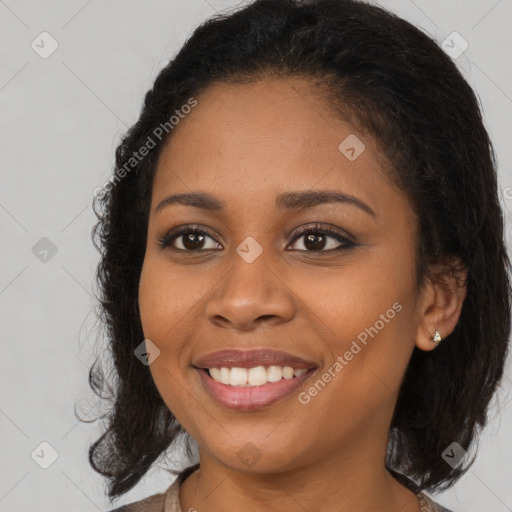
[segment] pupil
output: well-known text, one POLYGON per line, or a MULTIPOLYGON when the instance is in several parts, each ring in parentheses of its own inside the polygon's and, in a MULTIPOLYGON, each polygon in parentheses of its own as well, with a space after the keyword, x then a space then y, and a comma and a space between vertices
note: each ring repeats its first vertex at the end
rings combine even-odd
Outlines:
MULTIPOLYGON (((325 248, 325 239, 323 235, 319 235, 309 234, 306 238, 305 246, 312 250, 319 250, 325 248)), ((190 233, 184 237, 184 245, 186 249, 198 249, 197 243, 203 241, 204 235, 190 233)))
POLYGON ((323 236, 324 235, 315 235, 311 234, 306 237, 306 241, 305 246, 310 249, 314 250, 318 250, 322 249, 325 245, 325 240, 323 236), (312 241, 312 246, 308 243, 312 241), (319 239, 322 239, 322 241, 318 242, 319 239), (313 241, 316 240, 316 242, 313 241))
POLYGON ((205 237, 202 235, 198 234, 194 234, 190 233, 192 234, 188 234, 188 236, 185 236, 184 244, 185 248, 190 249, 197 249, 197 245, 195 245, 195 239, 199 238, 203 239, 205 237))

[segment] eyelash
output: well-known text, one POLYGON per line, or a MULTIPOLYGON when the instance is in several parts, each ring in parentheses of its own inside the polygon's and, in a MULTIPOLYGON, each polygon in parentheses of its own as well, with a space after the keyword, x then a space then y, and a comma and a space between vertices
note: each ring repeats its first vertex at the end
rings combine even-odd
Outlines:
MULTIPOLYGON (((349 249, 356 245, 351 239, 341 234, 329 227, 327 228, 315 224, 314 227, 308 226, 299 230, 292 242, 294 243, 306 234, 321 234, 333 238, 344 245, 337 248, 328 250, 299 250, 299 252, 320 253, 331 253, 349 249)), ((169 232, 159 238, 159 246, 163 248, 169 248, 174 251, 185 253, 197 253, 207 251, 216 251, 219 249, 204 249, 192 250, 178 249, 171 246, 172 242, 176 239, 185 234, 203 235, 213 239, 205 230, 195 226, 184 226, 176 232, 169 232)))

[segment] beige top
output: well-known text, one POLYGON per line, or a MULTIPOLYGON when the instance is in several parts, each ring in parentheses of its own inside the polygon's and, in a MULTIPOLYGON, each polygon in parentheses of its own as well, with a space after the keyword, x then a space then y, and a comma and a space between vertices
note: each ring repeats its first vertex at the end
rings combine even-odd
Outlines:
MULTIPOLYGON (((107 512, 198 512, 191 508, 187 511, 182 510, 179 498, 180 480, 179 476, 169 487, 164 493, 156 494, 139 501, 128 504, 113 510, 107 512)), ((438 504, 423 492, 417 494, 421 512, 453 512, 438 504)))

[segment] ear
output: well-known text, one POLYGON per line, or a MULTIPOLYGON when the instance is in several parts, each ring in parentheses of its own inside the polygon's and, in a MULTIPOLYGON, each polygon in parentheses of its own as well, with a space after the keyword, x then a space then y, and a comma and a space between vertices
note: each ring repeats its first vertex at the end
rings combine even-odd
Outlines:
POLYGON ((433 275, 438 275, 438 278, 429 278, 423 286, 420 303, 418 327, 415 344, 420 350, 429 351, 435 349, 436 345, 432 340, 437 329, 443 341, 451 334, 457 325, 462 309, 463 302, 466 296, 467 290, 466 286, 467 270, 458 257, 447 262, 451 270, 440 275, 441 265, 434 269, 433 275))

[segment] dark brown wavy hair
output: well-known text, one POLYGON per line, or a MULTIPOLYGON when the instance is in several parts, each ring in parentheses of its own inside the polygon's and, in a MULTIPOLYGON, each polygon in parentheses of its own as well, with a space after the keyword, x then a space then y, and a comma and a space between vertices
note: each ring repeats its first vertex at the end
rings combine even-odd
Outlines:
POLYGON ((116 150, 116 176, 92 202, 98 220, 92 231, 93 242, 101 255, 96 274, 100 292, 99 311, 106 334, 113 371, 107 377, 96 359, 89 372, 89 383, 96 394, 109 401, 110 407, 101 417, 107 424, 105 432, 88 448, 91 467, 108 479, 110 501, 133 488, 160 456, 175 446, 180 436, 189 437, 159 395, 148 368, 134 357, 134 350, 144 339, 138 307, 138 287, 145 251, 152 183, 160 152, 173 130, 160 140, 154 137, 155 128, 169 121, 170 117, 193 97, 215 83, 265 79, 269 76, 295 76, 310 79, 326 94, 333 110, 375 139, 389 164, 391 177, 409 199, 420 222, 417 256, 417 281, 420 286, 433 273, 434 268, 451 256, 458 256, 468 271, 467 294, 456 329, 433 351, 414 350, 401 386, 391 426, 385 467, 413 479, 425 491, 439 491, 450 486, 465 473, 475 458, 452 468, 440 455, 455 440, 467 451, 488 419, 488 406, 501 381, 508 348, 511 317, 510 263, 504 242, 504 221, 498 194, 496 159, 474 91, 439 45, 419 29, 383 8, 353 0, 258 0, 232 11, 216 15, 198 27, 170 62, 162 69, 145 98, 138 120, 126 132, 116 150), (150 137, 157 143, 140 161, 133 158, 150 137))

